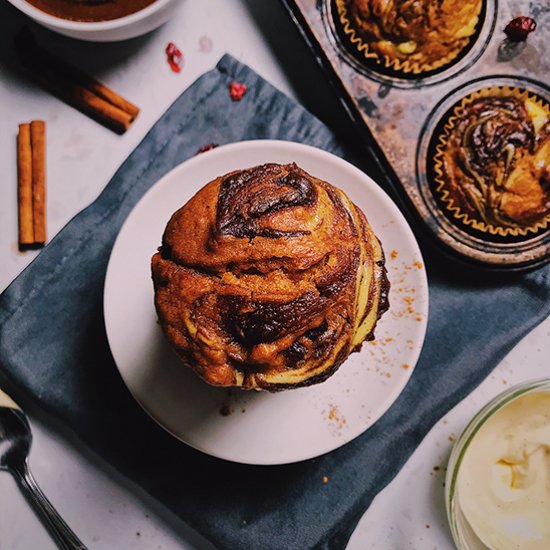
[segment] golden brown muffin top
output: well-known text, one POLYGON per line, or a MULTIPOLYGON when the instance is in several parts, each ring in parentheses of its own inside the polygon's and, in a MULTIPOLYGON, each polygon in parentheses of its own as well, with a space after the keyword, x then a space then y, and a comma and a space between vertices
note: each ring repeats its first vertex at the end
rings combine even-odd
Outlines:
POLYGON ((165 333, 184 361, 210 384, 277 389, 321 381, 333 373, 355 347, 372 333, 378 317, 386 307, 387 284, 380 245, 363 215, 340 190, 311 176, 295 165, 266 164, 217 178, 206 186, 172 216, 165 230, 162 246, 152 260, 156 308, 165 333))

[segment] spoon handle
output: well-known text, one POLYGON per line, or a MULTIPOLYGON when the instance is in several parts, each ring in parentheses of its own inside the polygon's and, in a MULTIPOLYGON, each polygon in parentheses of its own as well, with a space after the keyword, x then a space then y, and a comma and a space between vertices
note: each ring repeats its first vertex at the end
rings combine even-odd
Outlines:
POLYGON ((19 472, 17 477, 20 484, 27 499, 38 514, 61 550, 86 550, 86 547, 65 522, 46 497, 36 482, 27 466, 19 472))

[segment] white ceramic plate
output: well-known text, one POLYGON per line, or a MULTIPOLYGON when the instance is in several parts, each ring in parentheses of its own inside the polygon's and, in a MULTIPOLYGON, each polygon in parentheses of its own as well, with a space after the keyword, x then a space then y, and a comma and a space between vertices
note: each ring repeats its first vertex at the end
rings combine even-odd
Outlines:
POLYGON ((385 412, 400 394, 411 375, 421 349, 426 329, 428 305, 427 280, 418 245, 404 218, 391 200, 369 177, 347 162, 322 150, 290 142, 264 140, 230 144, 199 155, 181 164, 166 175, 144 195, 124 224, 115 243, 107 270, 104 298, 105 323, 110 347, 123 380, 140 405, 163 427, 182 441, 210 455, 238 462, 254 464, 282 464, 308 459, 328 452, 348 442, 365 431, 385 412), (172 213, 187 201, 207 182, 230 171, 268 162, 287 163, 293 161, 313 175, 339 186, 364 212, 383 244, 391 284, 390 309, 378 323, 375 342, 365 343, 361 352, 352 354, 335 375, 320 385, 272 394, 268 393, 211 387, 182 365, 166 341, 156 318, 149 261, 160 244, 165 226, 172 213))

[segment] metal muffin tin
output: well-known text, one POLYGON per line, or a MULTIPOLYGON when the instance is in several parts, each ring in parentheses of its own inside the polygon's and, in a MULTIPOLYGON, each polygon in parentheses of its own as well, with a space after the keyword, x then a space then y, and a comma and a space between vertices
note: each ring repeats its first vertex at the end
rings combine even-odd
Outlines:
POLYGON ((503 84, 529 90, 550 103, 550 90, 548 83, 550 72, 550 58, 547 47, 550 42, 550 6, 535 0, 519 0, 499 3, 495 0, 486 0, 471 47, 452 64, 425 76, 404 78, 367 63, 352 51, 339 30, 333 0, 283 0, 293 19, 360 129, 366 145, 393 186, 419 216, 432 235, 450 251, 469 261, 488 267, 506 270, 534 267, 550 261, 550 230, 520 242, 492 240, 490 235, 474 235, 450 220, 441 210, 431 191, 428 171, 431 140, 434 128, 452 105, 474 90, 503 84), (525 42, 511 43, 502 31, 510 20, 520 15, 534 17, 538 27, 525 42))

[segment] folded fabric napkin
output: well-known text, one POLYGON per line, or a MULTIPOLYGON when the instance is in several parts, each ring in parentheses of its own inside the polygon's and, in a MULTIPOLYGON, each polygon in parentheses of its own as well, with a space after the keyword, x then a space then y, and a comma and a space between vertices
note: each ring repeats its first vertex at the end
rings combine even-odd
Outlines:
POLYGON ((357 522, 374 497, 395 475, 432 425, 448 410, 480 383, 517 341, 550 313, 550 268, 504 278, 468 270, 439 257, 435 250, 424 249, 429 274, 431 307, 425 347, 410 382, 391 409, 363 435, 338 450, 317 459, 284 466, 260 467, 235 464, 210 457, 181 444, 156 425, 137 405, 122 382, 109 351, 103 322, 102 299, 104 276, 111 248, 123 221, 141 196, 167 171, 196 153, 200 145, 260 138, 283 139, 307 143, 343 155, 335 137, 321 122, 236 60, 226 55, 216 68, 199 79, 165 113, 114 176, 99 198, 70 222, 0 297, 0 378, 23 404, 57 420, 56 425, 68 430, 220 548, 273 549, 344 548, 357 522), (241 102, 230 101, 227 84, 234 80, 248 84, 248 92, 241 102), (326 485, 318 481, 326 474, 332 480, 326 485))

